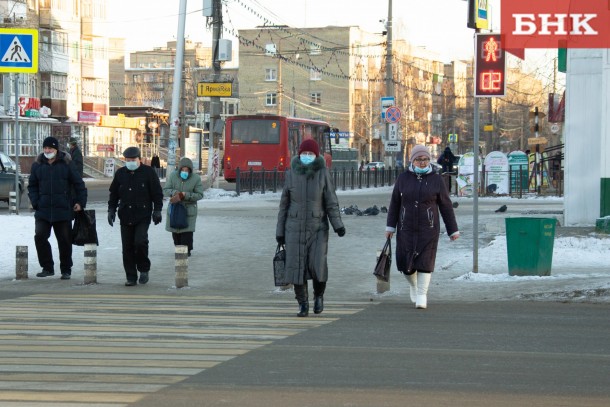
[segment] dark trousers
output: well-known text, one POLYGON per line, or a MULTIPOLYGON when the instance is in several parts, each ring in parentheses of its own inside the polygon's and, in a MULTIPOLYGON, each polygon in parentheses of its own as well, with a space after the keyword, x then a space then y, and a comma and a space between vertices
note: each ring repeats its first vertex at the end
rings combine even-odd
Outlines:
POLYGON ((137 272, 149 272, 151 264, 148 255, 149 249, 148 230, 151 222, 141 222, 134 225, 121 225, 122 252, 123 258, 123 264, 126 275, 127 281, 133 281, 137 280, 137 272))
POLYGON ((172 232, 172 236, 174 243, 175 246, 182 245, 184 245, 188 247, 188 252, 190 256, 190 253, 193 249, 193 232, 189 232, 177 233, 172 232))
MULTIPOLYGON (((307 280, 305 280, 305 284, 301 285, 294 284, 295 297, 298 303, 303 303, 308 301, 308 289, 307 280)), ((326 282, 320 282, 316 280, 313 280, 314 297, 324 296, 323 295, 325 291, 326 282)))
POLYGON ((48 240, 53 229, 58 245, 60 260, 60 272, 70 274, 73 263, 72 260, 72 225, 71 220, 54 222, 48 222, 47 220, 36 218, 35 223, 35 235, 34 239, 39 263, 44 271, 54 272, 54 263, 51 246, 48 240))

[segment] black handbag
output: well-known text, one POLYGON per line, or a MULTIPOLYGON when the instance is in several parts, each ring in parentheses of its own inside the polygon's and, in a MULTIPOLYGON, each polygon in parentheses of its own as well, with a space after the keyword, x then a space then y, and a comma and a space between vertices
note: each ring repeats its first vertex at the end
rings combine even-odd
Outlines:
POLYGON ((95 210, 83 210, 75 212, 75 219, 72 230, 72 244, 79 246, 83 246, 86 244, 94 244, 99 245, 96 228, 95 210))
POLYGON ((169 212, 170 222, 170 227, 176 229, 184 229, 188 227, 188 222, 187 209, 182 203, 178 202, 176 203, 170 204, 169 212))
POLYGON ((275 254, 273 258, 274 281, 276 287, 288 285, 285 280, 286 274, 285 266, 286 254, 284 245, 278 244, 276 250, 275 254))
POLYGON ((391 239, 388 238, 380 254, 375 267, 373 274, 379 279, 386 282, 389 280, 392 258, 391 243, 391 239))

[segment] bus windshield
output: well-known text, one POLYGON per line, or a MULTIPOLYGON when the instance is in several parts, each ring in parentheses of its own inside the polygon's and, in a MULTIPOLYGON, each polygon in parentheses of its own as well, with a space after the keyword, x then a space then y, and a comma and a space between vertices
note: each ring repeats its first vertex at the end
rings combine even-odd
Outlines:
POLYGON ((231 133, 230 135, 232 144, 280 144, 280 122, 277 120, 262 120, 258 119, 246 120, 236 120, 232 122, 231 133))

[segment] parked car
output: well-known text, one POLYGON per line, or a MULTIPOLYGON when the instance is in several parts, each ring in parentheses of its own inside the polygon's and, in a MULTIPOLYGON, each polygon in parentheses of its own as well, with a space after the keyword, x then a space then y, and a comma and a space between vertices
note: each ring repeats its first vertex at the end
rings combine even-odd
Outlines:
POLYGON ((365 163, 364 169, 365 171, 370 169, 371 171, 378 170, 386 167, 384 162, 370 162, 366 164, 365 163))
POLYGON ((463 155, 455 155, 455 157, 454 161, 452 165, 451 172, 453 172, 457 174, 458 170, 458 164, 462 156, 463 155))
MULTIPOLYGON (((15 190, 15 172, 16 166, 14 161, 9 158, 6 154, 0 152, 0 201, 9 202, 9 193, 15 190)), ((19 184, 19 196, 20 202, 24 189, 24 181, 22 177, 20 177, 19 184)))

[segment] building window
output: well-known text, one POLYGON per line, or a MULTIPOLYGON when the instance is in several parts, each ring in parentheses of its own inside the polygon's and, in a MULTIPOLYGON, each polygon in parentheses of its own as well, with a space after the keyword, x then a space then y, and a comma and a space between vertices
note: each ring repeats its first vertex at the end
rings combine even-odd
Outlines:
POLYGON ((310 68, 310 80, 315 81, 321 80, 321 71, 318 70, 314 68, 310 68))
POLYGON ((277 104, 277 93, 268 93, 266 94, 266 98, 265 105, 268 106, 276 106, 277 104))
POLYGON ((277 81, 277 69, 275 68, 266 68, 265 71, 265 81, 277 81))
POLYGON ((321 45, 319 44, 310 44, 309 49, 309 54, 312 55, 320 55, 321 53, 321 45))
POLYGON ((311 100, 310 104, 320 105, 321 103, 321 92, 311 92, 310 94, 311 100))
POLYGON ((273 43, 269 43, 265 45, 265 55, 268 56, 275 56, 277 52, 277 48, 275 44, 273 43))

